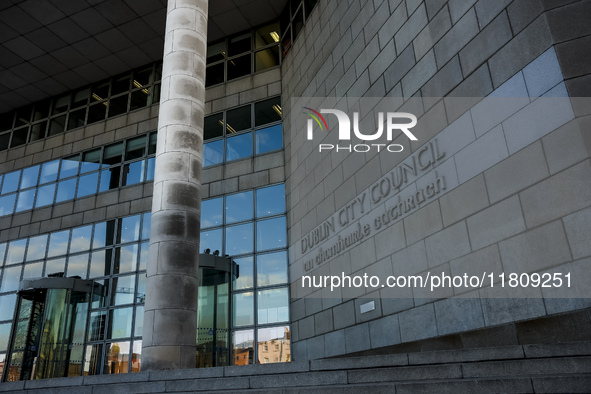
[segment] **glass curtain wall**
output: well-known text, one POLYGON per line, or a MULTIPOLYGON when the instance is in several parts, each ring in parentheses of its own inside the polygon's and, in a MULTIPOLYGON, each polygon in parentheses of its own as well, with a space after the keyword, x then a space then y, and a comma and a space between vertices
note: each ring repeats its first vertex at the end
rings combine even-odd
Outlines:
POLYGON ((201 249, 219 250, 222 255, 227 254, 238 264, 240 276, 232 283, 232 365, 241 365, 290 361, 289 288, 286 223, 285 210, 285 188, 283 184, 266 187, 202 201, 201 238, 201 249))
POLYGON ((148 65, 140 68, 71 92, 8 112, 0 115, 0 151, 16 147, 101 121, 158 103, 160 99, 160 84, 162 66, 161 62, 148 65))
POLYGON ((282 113, 280 96, 243 106, 227 111, 222 112, 205 117, 204 128, 204 168, 226 162, 235 161, 283 149, 282 127, 281 123, 282 113))

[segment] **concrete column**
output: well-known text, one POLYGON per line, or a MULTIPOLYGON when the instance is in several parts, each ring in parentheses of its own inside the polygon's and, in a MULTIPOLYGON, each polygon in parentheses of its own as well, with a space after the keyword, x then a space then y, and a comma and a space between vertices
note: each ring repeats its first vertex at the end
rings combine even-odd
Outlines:
POLYGON ((162 82, 162 90, 160 104, 150 243, 143 333, 142 370, 152 370, 194 368, 196 362, 197 298, 199 263, 200 196, 203 155, 203 134, 208 0, 168 0, 162 82))

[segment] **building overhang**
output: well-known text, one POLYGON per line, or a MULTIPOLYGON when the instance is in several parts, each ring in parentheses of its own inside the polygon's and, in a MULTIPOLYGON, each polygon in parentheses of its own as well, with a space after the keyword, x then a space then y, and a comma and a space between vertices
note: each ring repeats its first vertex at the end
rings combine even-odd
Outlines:
MULTIPOLYGON (((74 89, 161 59, 163 51, 167 0, 6 0, 0 3, 0 114, 16 108, 74 89)), ((212 0, 209 5, 208 41, 212 42, 278 18, 288 0, 212 0)))

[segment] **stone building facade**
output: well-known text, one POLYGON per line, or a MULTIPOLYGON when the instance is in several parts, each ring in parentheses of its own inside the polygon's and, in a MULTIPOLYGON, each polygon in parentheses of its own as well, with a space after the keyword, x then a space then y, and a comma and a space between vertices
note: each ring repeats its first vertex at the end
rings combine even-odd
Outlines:
POLYGON ((62 376, 138 371, 143 357, 154 358, 153 369, 163 368, 162 359, 178 368, 190 365, 200 339, 219 327, 227 364, 265 363, 266 350, 275 355, 268 362, 305 361, 337 356, 542 341, 588 340, 591 324, 588 277, 591 251, 587 238, 591 225, 591 109, 590 1, 502 0, 336 0, 236 3, 169 0, 142 6, 126 0, 125 21, 105 8, 109 1, 74 9, 60 1, 50 1, 45 17, 17 1, 0 11, 2 21, 22 16, 24 24, 7 23, 3 85, 0 169, 6 189, 0 196, 0 253, 3 265, 0 288, 0 358, 8 355, 19 281, 59 273, 93 281, 111 291, 105 297, 91 298, 78 345, 77 367, 62 376), (420 286, 328 288, 305 284, 304 277, 351 276, 385 278, 434 275, 491 277, 498 289, 501 273, 553 274, 572 280, 571 289, 527 286, 497 293, 486 286, 427 289, 420 286), (345 148, 364 141, 340 141, 335 117, 325 112, 326 132, 301 111, 305 108, 360 112, 362 130, 376 130, 376 113, 394 111, 416 115, 415 142, 400 132, 384 144, 395 144, 399 152, 345 148), (195 290, 197 255, 208 250, 232 257, 241 269, 238 277, 225 280, 227 326, 198 327, 195 290), (165 56, 186 45, 165 35, 179 25, 208 46, 205 63, 200 45, 188 46, 197 60, 191 65, 192 79, 171 88, 174 71, 165 56), (171 192, 168 203, 187 218, 181 239, 172 240, 166 230, 180 223, 150 220, 163 205, 161 184, 179 176, 200 194, 171 192), (175 140, 173 128, 181 105, 169 105, 166 122, 162 114, 164 103, 174 97, 196 103, 186 114, 193 137, 175 140), (67 37, 59 37, 56 21, 84 23, 92 12, 108 22, 84 30, 80 43, 71 36, 79 27, 64 27, 67 37), (188 153, 197 164, 175 171, 172 160, 161 157, 166 151, 188 153), (125 33, 133 40, 113 39, 97 53, 85 40, 125 33), (161 284, 146 278, 164 273, 193 280, 161 284), (162 241, 184 244, 190 238, 192 254, 173 248, 160 253, 162 241), (45 48, 39 34, 47 28, 59 38, 45 48), (69 72, 47 62, 79 62, 69 72), (150 357, 149 344, 170 348, 150 357), (167 315, 173 302, 179 303, 179 316, 167 315), (144 23, 154 30, 134 37, 144 23), (167 333, 159 343, 157 325, 167 333), (198 335, 196 348, 186 339, 198 335), (345 147, 321 150, 320 144, 345 147), (98 362, 116 369, 95 369, 98 362), (38 54, 20 41, 42 49, 38 54), (210 28, 203 33, 206 14, 210 28), (306 138, 311 124, 314 138, 306 138))

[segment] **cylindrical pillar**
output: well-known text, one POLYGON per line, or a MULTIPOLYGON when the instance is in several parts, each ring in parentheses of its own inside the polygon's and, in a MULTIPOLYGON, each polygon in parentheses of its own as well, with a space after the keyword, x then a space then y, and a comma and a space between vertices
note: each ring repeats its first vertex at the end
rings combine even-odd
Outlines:
POLYGON ((152 210, 152 218, 143 331, 142 370, 152 370, 194 368, 196 362, 197 298, 199 263, 200 196, 203 155, 203 134, 208 0, 168 0, 162 76, 162 89, 159 113, 158 136, 152 210))

